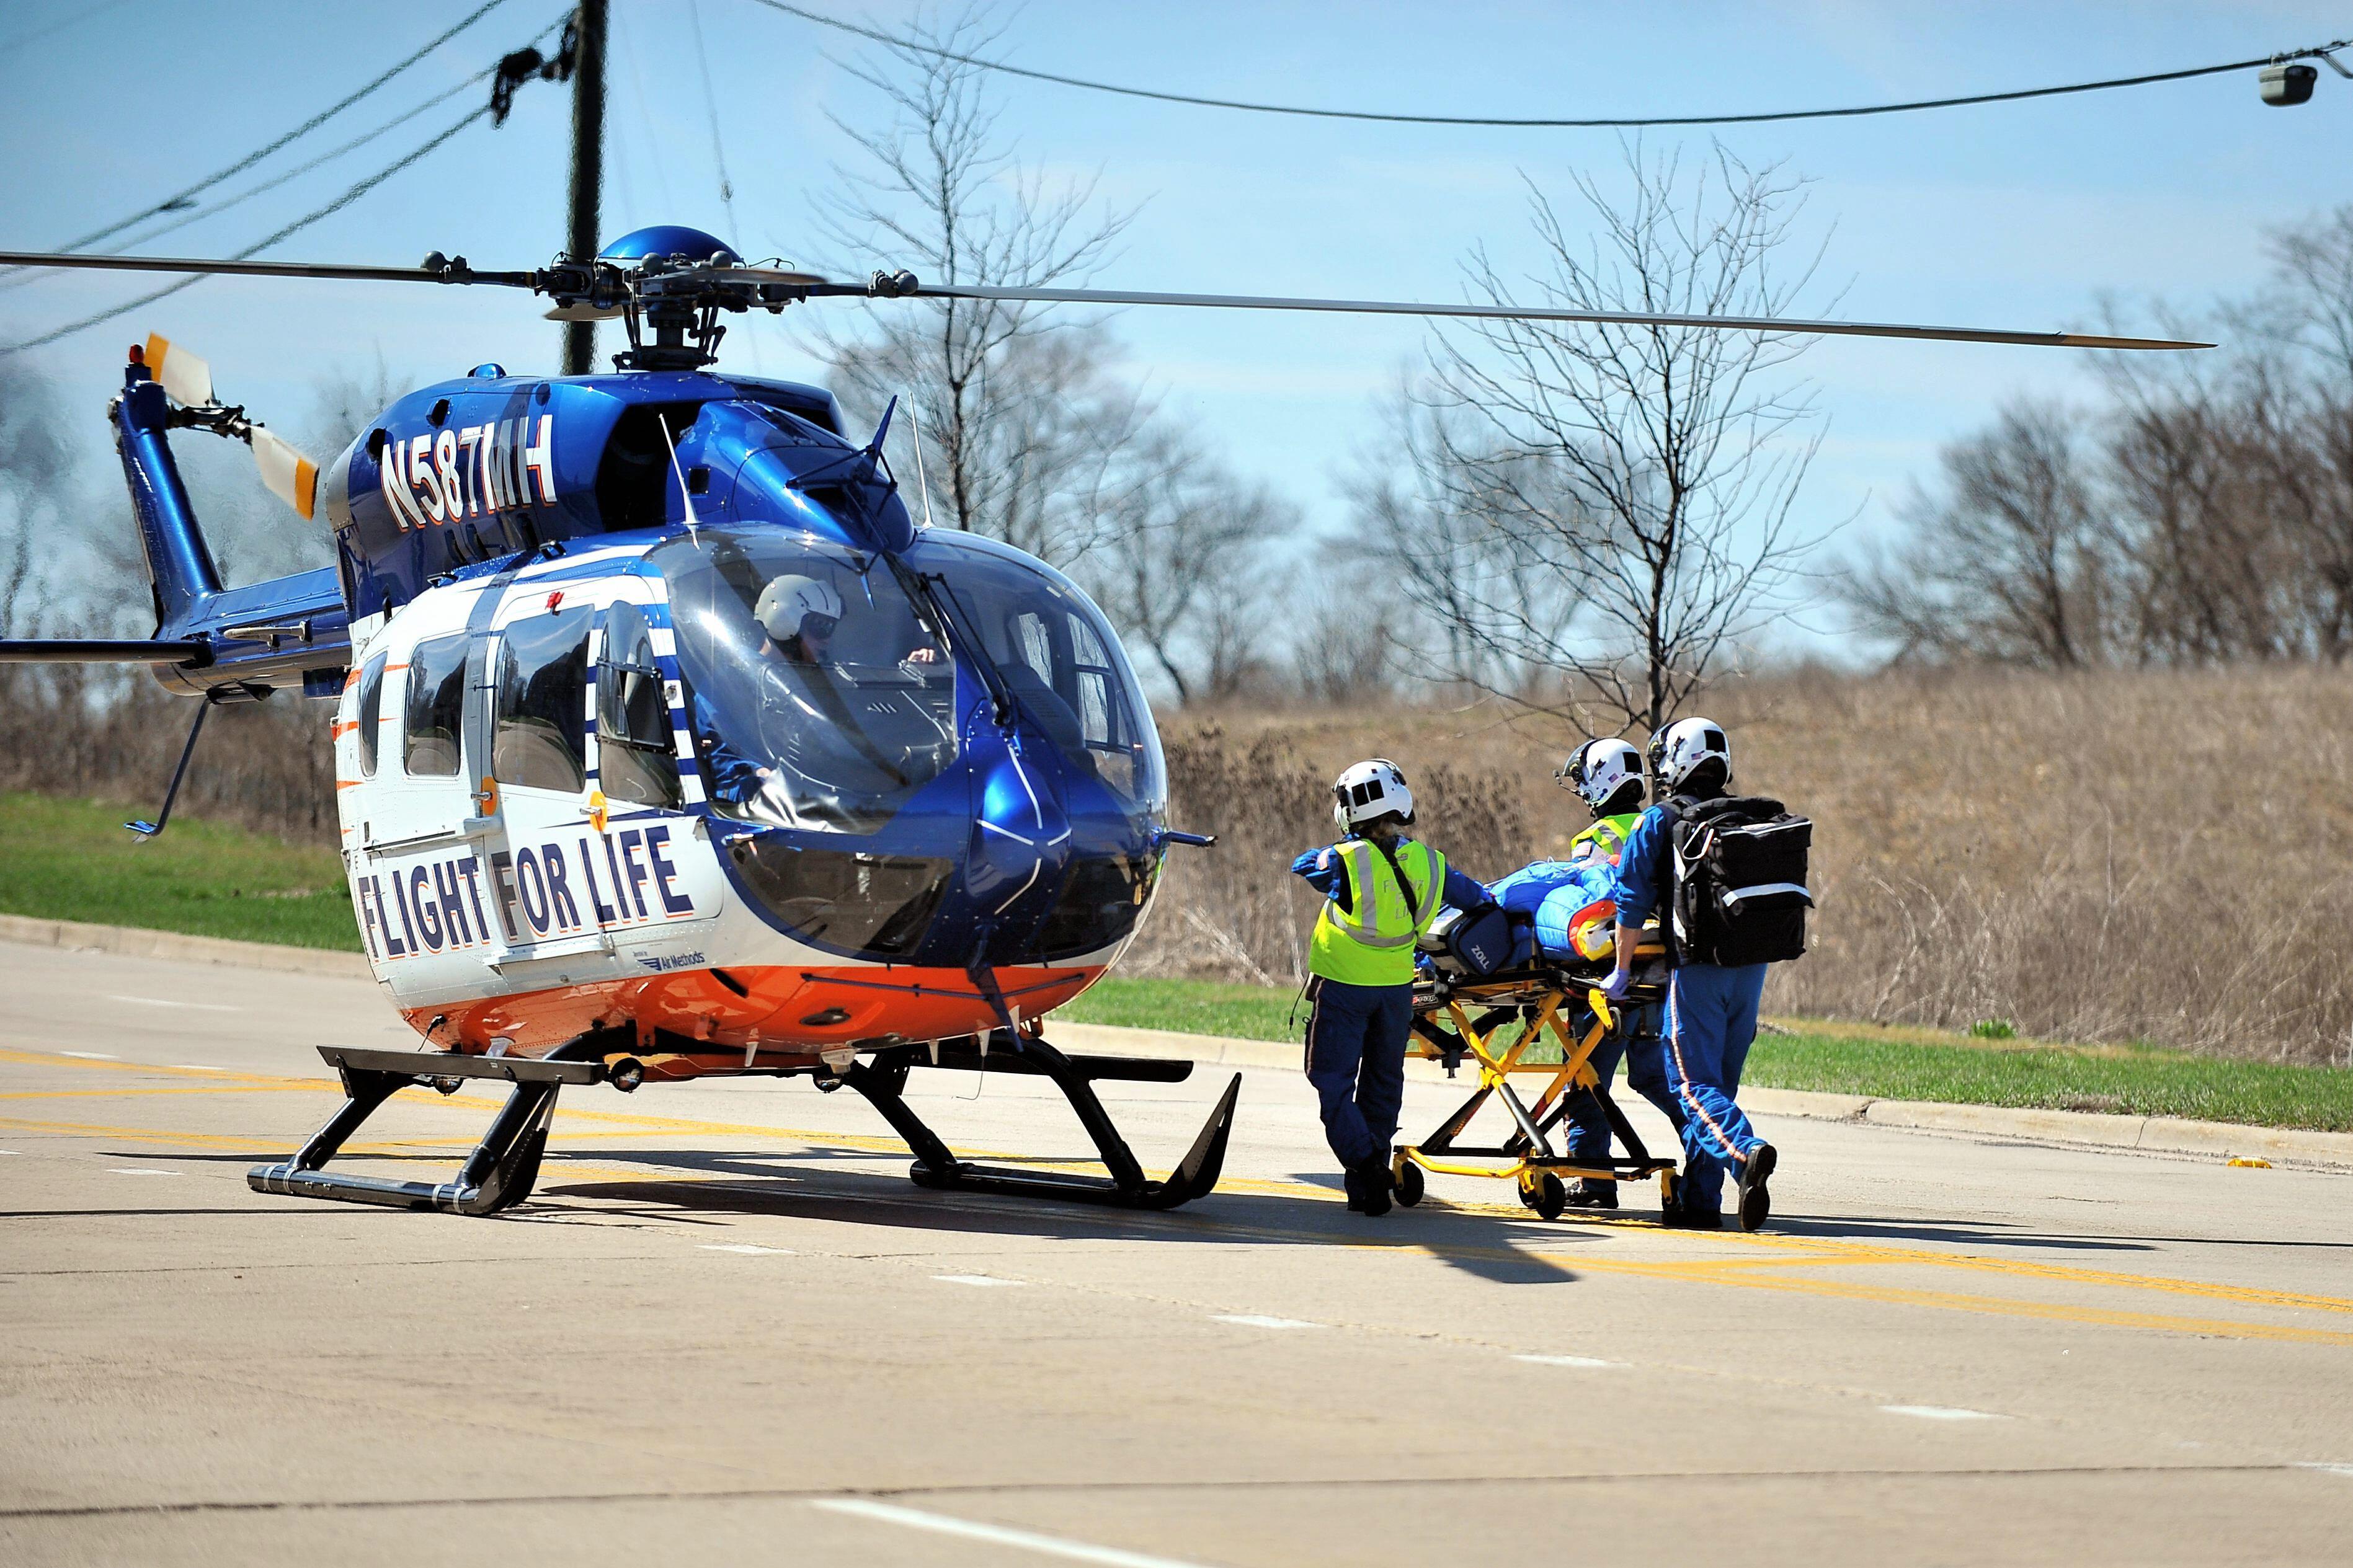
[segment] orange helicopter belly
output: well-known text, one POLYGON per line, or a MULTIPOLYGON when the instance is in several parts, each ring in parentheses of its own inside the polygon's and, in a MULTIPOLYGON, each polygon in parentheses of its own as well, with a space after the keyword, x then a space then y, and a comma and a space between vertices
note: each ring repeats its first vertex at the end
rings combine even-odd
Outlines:
MULTIPOLYGON (((996 1010, 962 971, 941 968, 787 965, 706 969, 402 1009, 406 1020, 434 1046, 475 1054, 503 1039, 511 1055, 535 1058, 593 1029, 636 1024, 649 1078, 683 1078, 813 1062, 825 1051, 885 1036, 917 1042, 984 1033, 999 1026, 996 1010), (709 1054, 681 1049, 679 1037, 712 1047, 709 1054), (655 1047, 655 1030, 674 1037, 655 1047)), ((1062 966, 995 970, 1008 1006, 1021 1018, 1032 1018, 1071 1001, 1106 972, 1103 966, 1062 966)))

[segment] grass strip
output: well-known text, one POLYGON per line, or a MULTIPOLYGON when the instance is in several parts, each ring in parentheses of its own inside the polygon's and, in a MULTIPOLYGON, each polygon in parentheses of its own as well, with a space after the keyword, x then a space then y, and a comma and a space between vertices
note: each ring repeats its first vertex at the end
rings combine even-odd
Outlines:
MULTIPOLYGON (((1761 1034, 1748 1059, 1744 1082, 1756 1086, 1914 1100, 2172 1117, 2262 1126, 2353 1131, 2353 1073, 2345 1069, 2201 1057, 2159 1047, 1979 1040, 1954 1032, 1791 1021, 1795 1034, 1761 1034)), ((1178 980, 1109 978, 1060 1013, 1077 1021, 1267 1040, 1296 1041, 1302 1026, 1288 1023, 1295 993, 1283 989, 1178 980)))
POLYGON ((331 849, 292 845, 271 837, 175 815, 164 835, 144 844, 122 827, 125 819, 153 809, 14 792, 0 795, 0 912, 160 930, 287 945, 355 952, 361 949, 340 858, 331 849))

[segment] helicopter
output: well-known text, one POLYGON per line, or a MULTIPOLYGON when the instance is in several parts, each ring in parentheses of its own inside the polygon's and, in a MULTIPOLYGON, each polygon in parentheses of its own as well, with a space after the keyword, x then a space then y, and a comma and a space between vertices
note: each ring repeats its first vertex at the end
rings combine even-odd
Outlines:
POLYGON ((199 704, 159 814, 132 832, 162 833, 210 708, 288 692, 331 702, 338 822, 353 914, 374 977, 420 1039, 415 1051, 321 1046, 347 1098, 302 1150, 248 1172, 256 1192, 476 1215, 511 1209, 533 1189, 560 1089, 748 1075, 797 1077, 860 1093, 910 1146, 918 1184, 1173 1209, 1215 1188, 1240 1093, 1237 1073, 1171 1175, 1149 1178, 1092 1089, 1100 1080, 1182 1081, 1191 1062, 1066 1055, 1047 1039, 1043 1020, 1112 970, 1149 911, 1169 849, 1214 841, 1169 826, 1167 777, 1149 704, 1113 626, 1078 586, 1045 562, 980 535, 918 524, 882 452, 892 413, 861 442, 822 387, 714 372, 725 316, 830 299, 955 299, 1495 318, 2125 350, 2181 350, 2211 344, 2062 332, 1365 300, 934 284, 881 269, 860 283, 751 265, 705 230, 660 225, 531 271, 487 271, 436 251, 417 268, 0 252, 0 265, 512 288, 550 298, 554 321, 622 321, 629 342, 609 374, 517 375, 492 363, 403 396, 322 467, 216 395, 205 361, 160 337, 132 347, 110 414, 149 574, 157 629, 148 639, 0 640, 0 661, 132 664, 199 704), (927 1068, 1044 1075, 1065 1095, 1106 1168, 1103 1176, 986 1166, 958 1158, 904 1099, 911 1074, 927 1068), (334 537, 333 567, 224 588, 174 461, 174 431, 196 430, 249 444, 265 487, 334 537), (397 1090, 502 1079, 512 1092, 452 1181, 400 1181, 327 1168, 346 1140, 397 1090))

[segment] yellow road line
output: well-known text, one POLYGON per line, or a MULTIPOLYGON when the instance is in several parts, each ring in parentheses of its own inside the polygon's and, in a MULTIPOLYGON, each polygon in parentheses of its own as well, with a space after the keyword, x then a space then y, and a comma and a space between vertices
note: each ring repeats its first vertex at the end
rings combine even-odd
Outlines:
POLYGON ((332 1079, 302 1079, 285 1075, 259 1075, 224 1069, 171 1067, 132 1061, 107 1060, 0 1047, 0 1062, 107 1071, 132 1071, 166 1076, 197 1078, 216 1082, 226 1079, 255 1082, 314 1083, 330 1089, 338 1087, 332 1079))
POLYGON ((115 1088, 68 1090, 29 1090, 0 1092, 0 1100, 43 1100, 79 1098, 119 1098, 161 1096, 216 1095, 293 1092, 313 1092, 313 1086, 301 1083, 269 1083, 258 1082, 221 1086, 210 1084, 166 1088, 115 1088))
POLYGON ((1620 1259, 1598 1259, 1581 1255, 1541 1254, 1567 1268, 1774 1290, 1820 1297, 2098 1326, 2138 1329, 2213 1337, 2353 1346, 2353 1332, 2231 1321, 2184 1318, 2070 1305, 2062 1303, 1868 1285, 1850 1281, 1729 1269, 1708 1270, 1704 1265, 1644 1263, 1620 1259))
MULTIPOLYGON (((1624 1265, 1677 1278, 1707 1278, 1730 1284, 1729 1270, 1827 1268, 1868 1265, 1952 1269, 2120 1289, 2179 1295, 2256 1307, 2353 1313, 2353 1299, 2100 1269, 2038 1261, 1825 1237, 1726 1231, 1672 1235, 1706 1245, 1772 1248, 1787 1257, 1624 1265)), ((599 1137, 677 1134, 788 1142, 814 1150, 844 1149, 891 1155, 904 1153, 905 1145, 893 1136, 568 1108, 558 1110, 558 1121, 596 1123, 610 1133, 555 1132, 552 1142, 586 1142, 599 1137)), ((0 1118, 0 1127, 215 1147, 256 1148, 253 1139, 0 1118)), ((1340 1194, 1316 1184, 1288 1180, 1229 1177, 1219 1184, 1230 1192, 1337 1202, 1340 1194)), ((182 1069, 0 1050, 0 1059, 77 1068, 172 1073, 182 1069)), ((450 1137, 387 1141, 346 1148, 348 1156, 414 1149, 472 1146, 474 1138, 450 1137)), ((1094 1163, 1043 1160, 999 1151, 958 1149, 958 1158, 1025 1163, 1044 1169, 1092 1171, 1094 1163)), ((252 1083, 288 1092, 341 1093, 333 1080, 239 1075, 252 1083)), ((1877 1299, 1938 1305, 1942 1293, 1855 1285, 1836 1289, 1894 1292, 1877 1299)), ((1528 1213, 1515 1205, 1450 1203, 1454 1211, 1525 1220, 1528 1213)), ((421 1103, 466 1110, 496 1110, 502 1101, 462 1093, 421 1103)), ((1653 1221, 1591 1217, 1576 1222, 1656 1233, 1653 1221)), ((1784 1280, 1763 1288, 1832 1289, 1830 1282, 1789 1283, 1784 1280)), ((2098 1315, 2082 1320, 2136 1324, 2141 1314, 2098 1315)), ((1620 1266, 1580 1256, 1569 1261, 1599 1270, 1620 1266)), ((2200 1321, 2159 1318, 2151 1323, 2194 1325, 2200 1321)), ((2004 1301, 2000 1298, 1951 1297, 1954 1301, 2004 1301)), ((124 1090, 128 1093, 203 1092, 193 1090, 124 1090)), ((2176 1331, 2222 1331, 2189 1325, 2176 1331)), ((217 1086, 212 1092, 241 1092, 230 1086, 217 1086)), ((216 1080, 216 1074, 186 1074, 216 1080)), ((789 1159, 787 1149, 769 1151, 789 1159)))

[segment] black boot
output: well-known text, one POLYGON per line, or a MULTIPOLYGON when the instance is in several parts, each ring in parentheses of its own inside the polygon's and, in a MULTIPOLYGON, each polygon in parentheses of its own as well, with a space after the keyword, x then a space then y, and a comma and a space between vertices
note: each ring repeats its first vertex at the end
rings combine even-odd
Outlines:
POLYGON ((1770 1213, 1770 1201, 1767 1183, 1776 1167, 1778 1156, 1773 1145, 1760 1142, 1751 1148, 1743 1163, 1738 1183, 1738 1213, 1742 1229, 1753 1232, 1763 1227, 1770 1213))
POLYGON ((1389 1170, 1385 1164, 1368 1163, 1348 1169, 1345 1178, 1351 1209, 1372 1217, 1383 1215, 1390 1211, 1392 1188, 1389 1170))
POLYGON ((1566 1201, 1567 1208, 1614 1211, 1619 1207, 1618 1184, 1615 1181, 1605 1181, 1585 1178, 1578 1181, 1568 1189, 1566 1201))

